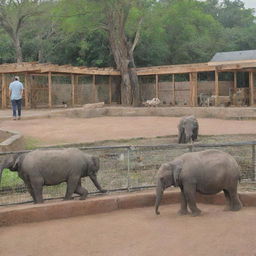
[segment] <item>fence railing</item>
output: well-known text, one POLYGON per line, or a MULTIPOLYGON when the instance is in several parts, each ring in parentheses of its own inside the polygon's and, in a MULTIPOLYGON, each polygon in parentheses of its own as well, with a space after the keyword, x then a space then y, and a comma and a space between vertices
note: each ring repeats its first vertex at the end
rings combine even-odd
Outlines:
MULTIPOLYGON (((256 141, 249 142, 220 143, 216 144, 172 144, 148 146, 111 146, 89 147, 78 147, 82 150, 90 154, 99 156, 101 164, 100 170, 98 173, 98 179, 101 186, 109 191, 130 191, 140 189, 151 188, 155 186, 155 179, 156 173, 161 164, 167 162, 171 161, 176 157, 186 152, 202 151, 208 149, 218 149, 230 153, 237 161, 241 168, 242 180, 247 181, 256 181, 256 141)), ((23 181, 19 178, 16 172, 11 172, 8 170, 4 170, 0 187, 0 206, 32 202, 32 199, 25 186, 23 181)), ((54 186, 44 186, 43 193, 44 199, 50 199, 63 198, 65 194, 66 183, 54 186)), ((82 178, 82 184, 92 195, 98 192, 92 183, 88 178, 82 178)), ((0 160, 7 155, 17 153, 26 153, 30 151, 10 152, 0 153, 0 160)))

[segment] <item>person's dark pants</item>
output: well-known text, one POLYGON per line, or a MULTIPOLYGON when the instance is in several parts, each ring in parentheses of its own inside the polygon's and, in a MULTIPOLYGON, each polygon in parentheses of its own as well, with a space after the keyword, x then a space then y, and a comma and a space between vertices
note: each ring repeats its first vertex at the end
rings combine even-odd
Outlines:
POLYGON ((21 111, 22 99, 18 99, 20 100, 11 100, 13 112, 13 117, 16 117, 16 112, 18 109, 18 114, 19 118, 21 115, 21 111))

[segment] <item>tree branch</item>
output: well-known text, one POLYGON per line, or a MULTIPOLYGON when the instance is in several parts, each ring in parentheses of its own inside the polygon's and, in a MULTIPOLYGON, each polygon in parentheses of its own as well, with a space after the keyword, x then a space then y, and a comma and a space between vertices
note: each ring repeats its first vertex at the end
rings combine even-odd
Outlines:
POLYGON ((130 50, 130 54, 133 54, 135 48, 140 38, 140 33, 142 25, 143 17, 141 17, 139 21, 137 30, 135 36, 133 43, 133 44, 130 50))

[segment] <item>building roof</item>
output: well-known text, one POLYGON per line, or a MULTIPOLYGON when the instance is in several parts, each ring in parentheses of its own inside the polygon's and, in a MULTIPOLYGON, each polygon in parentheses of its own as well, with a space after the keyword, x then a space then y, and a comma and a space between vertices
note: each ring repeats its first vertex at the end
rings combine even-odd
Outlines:
POLYGON ((213 62, 232 62, 251 61, 256 61, 256 50, 248 50, 244 51, 238 51, 224 52, 220 52, 216 53, 210 61, 210 63, 213 62))

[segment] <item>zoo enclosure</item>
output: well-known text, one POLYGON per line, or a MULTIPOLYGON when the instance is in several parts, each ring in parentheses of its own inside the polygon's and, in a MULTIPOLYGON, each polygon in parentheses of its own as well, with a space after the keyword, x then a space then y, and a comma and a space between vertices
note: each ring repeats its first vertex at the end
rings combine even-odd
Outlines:
MULTIPOLYGON (((241 167, 242 181, 256 181, 256 141, 251 142, 224 143, 220 144, 194 144, 184 145, 174 144, 150 146, 118 146, 84 147, 80 147, 80 149, 90 154, 96 155, 100 157, 101 167, 98 176, 99 183, 106 189, 110 191, 131 191, 155 187, 155 179, 156 173, 161 164, 172 160, 183 153, 201 151, 207 149, 218 149, 230 153, 237 161, 241 167)), ((0 206, 32 202, 32 199, 25 186, 22 180, 16 176, 8 177, 4 174, 11 173, 7 169, 3 173, 2 181, 0 185, 0 206)), ((44 187, 43 192, 44 199, 50 199, 63 198, 66 190, 66 183, 54 186, 44 187)), ((88 178, 82 178, 82 185, 87 188, 90 194, 97 193, 96 189, 92 183, 88 178)), ((1 157, 11 154, 18 153, 16 152, 0 153, 1 157)), ((30 151, 23 151, 24 153, 30 151)))
MULTIPOLYGON (((214 96, 213 106, 223 105, 231 96, 236 98, 232 103, 238 106, 245 105, 245 101, 243 104, 236 104, 237 98, 246 100, 246 105, 254 106, 256 99, 256 60, 239 60, 235 62, 216 62, 161 66, 136 68, 136 71, 139 78, 140 90, 142 101, 148 100, 155 97, 158 98, 167 105, 180 105, 197 106, 202 104, 199 101, 201 95, 214 96), (240 80, 242 74, 247 74, 241 85, 240 80)), ((4 64, 0 65, 0 105, 3 109, 9 107, 10 102, 8 92, 8 86, 15 75, 19 75, 25 87, 25 92, 23 105, 27 108, 44 107, 73 106, 79 106, 89 103, 94 103, 103 101, 107 104, 121 104, 121 97, 120 72, 112 68, 99 68, 77 67, 67 65, 61 66, 49 64, 29 63, 17 63, 13 64, 4 64)))

